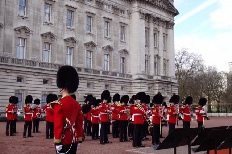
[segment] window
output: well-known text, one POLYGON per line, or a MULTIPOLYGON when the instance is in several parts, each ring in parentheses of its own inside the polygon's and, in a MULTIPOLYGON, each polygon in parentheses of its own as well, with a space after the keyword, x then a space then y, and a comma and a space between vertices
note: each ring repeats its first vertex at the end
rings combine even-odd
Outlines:
POLYGON ((94 84, 89 82, 87 82, 87 88, 93 89, 94 88, 94 84))
POLYGON ((125 41, 125 26, 121 25, 120 28, 120 39, 121 41, 125 41))
POLYGON ((154 47, 157 48, 158 46, 158 33, 156 31, 154 34, 154 47))
POLYGON ((163 36, 163 50, 166 51, 167 43, 166 45, 167 41, 167 38, 165 33, 163 36))
POLYGON ((106 84, 105 86, 105 90, 110 90, 110 85, 106 84))
POLYGON ((21 82, 23 82, 23 78, 21 77, 17 77, 16 81, 19 82, 23 83, 21 82))
POLYGON ((88 49, 86 56, 86 67, 90 69, 92 69, 92 51, 89 51, 88 49))
POLYGON ((73 11, 69 10, 67 10, 67 24, 66 22, 67 26, 67 27, 71 28, 73 25, 73 19, 74 19, 73 15, 74 15, 73 11))
POLYGON ((125 91, 126 90, 125 86, 121 86, 121 91, 125 91))
POLYGON ((51 51, 51 44, 46 42, 44 44, 43 53, 43 57, 42 61, 45 62, 50 63, 51 51))
POLYGON ((123 15, 125 14, 125 11, 124 10, 120 10, 120 14, 123 15))
POLYGON ((109 21, 105 21, 104 24, 104 36, 106 37, 110 37, 110 22, 109 21))
POLYGON ((21 92, 17 92, 16 91, 15 96, 18 97, 18 102, 17 106, 19 110, 22 110, 22 106, 23 94, 21 92))
POLYGON ((111 10, 111 5, 109 4, 104 4, 104 8, 108 10, 111 10))
POLYGON ((89 3, 92 3, 94 1, 92 0, 85 0, 89 3))
POLYGON ((45 15, 45 22, 51 22, 52 10, 52 5, 48 3, 45 3, 45 11, 44 9, 45 15))
POLYGON ((16 54, 16 58, 20 59, 24 59, 25 58, 26 44, 26 39, 22 38, 18 38, 17 43, 16 54))
POLYGON ((157 56, 155 56, 154 61, 154 75, 158 75, 158 66, 159 60, 157 56))
POLYGON ((49 80, 47 79, 43 79, 43 84, 48 84, 49 82, 49 80))
POLYGON ((104 71, 109 71, 109 56, 110 58, 109 54, 105 54, 104 57, 104 71))
POLYGON ((46 103, 47 94, 42 94, 41 103, 41 107, 42 107, 47 104, 46 103))
POLYGON ((163 75, 166 76, 167 76, 167 60, 164 59, 163 66, 163 75))
POLYGON ((145 28, 145 46, 146 46, 150 45, 148 44, 149 42, 149 29, 147 28, 145 28))
POLYGON ((26 16, 26 4, 27 4, 26 0, 19 0, 19 15, 22 16, 26 16))
POLYGON ((120 73, 124 74, 125 72, 125 57, 121 57, 120 60, 120 73))
POLYGON ((149 72, 149 59, 148 55, 145 55, 145 71, 147 75, 149 72))
POLYGON ((92 24, 93 20, 92 16, 87 16, 87 32, 92 32, 92 24))
POLYGON ((67 47, 66 58, 66 64, 72 66, 73 53, 74 49, 73 47, 67 47))

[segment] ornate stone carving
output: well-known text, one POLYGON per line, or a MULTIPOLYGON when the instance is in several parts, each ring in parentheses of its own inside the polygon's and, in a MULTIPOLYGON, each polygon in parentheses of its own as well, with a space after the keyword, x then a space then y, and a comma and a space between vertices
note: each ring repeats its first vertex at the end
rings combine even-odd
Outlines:
POLYGON ((41 35, 43 39, 45 39, 49 38, 50 39, 53 41, 56 39, 56 35, 51 32, 47 32, 42 34, 41 35))
POLYGON ((96 3, 99 8, 103 8, 103 4, 104 4, 102 0, 96 0, 96 3))
POLYGON ((69 37, 64 39, 66 41, 64 42, 77 43, 77 40, 73 37, 69 37))
POLYGON ((173 29, 173 28, 175 24, 173 21, 168 21, 166 24, 167 28, 169 29, 173 29))
POLYGON ((108 51, 113 51, 114 50, 112 46, 108 45, 103 47, 102 46, 103 50, 108 51))
POLYGON ((119 54, 125 55, 129 55, 129 54, 128 50, 124 49, 121 50, 117 52, 121 53, 119 54))
POLYGON ((98 46, 92 41, 88 42, 87 41, 84 45, 88 48, 96 48, 98 46))
POLYGON ((32 33, 32 29, 31 31, 27 26, 22 26, 18 27, 14 28, 14 29, 17 34, 25 33, 26 35, 30 35, 32 33))

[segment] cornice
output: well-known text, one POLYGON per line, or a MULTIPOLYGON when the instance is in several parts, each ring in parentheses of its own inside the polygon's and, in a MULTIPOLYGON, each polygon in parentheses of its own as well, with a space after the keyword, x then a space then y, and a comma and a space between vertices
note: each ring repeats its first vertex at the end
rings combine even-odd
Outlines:
MULTIPOLYGON (((32 30, 29 30, 31 29, 26 26, 22 26, 14 28, 15 32, 19 34, 23 32, 24 30, 25 34, 30 35, 32 32, 32 30)), ((1 27, 1 26, 0 25, 0 27, 1 27)))
POLYGON ((55 40, 56 39, 56 35, 51 32, 45 32, 47 33, 42 33, 41 35, 43 39, 50 38, 51 40, 55 40))

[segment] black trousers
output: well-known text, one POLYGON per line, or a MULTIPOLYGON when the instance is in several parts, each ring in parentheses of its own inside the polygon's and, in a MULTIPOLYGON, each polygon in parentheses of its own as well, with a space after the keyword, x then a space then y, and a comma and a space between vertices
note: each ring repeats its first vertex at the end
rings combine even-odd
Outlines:
POLYGON ((129 137, 133 137, 133 134, 134 126, 132 121, 130 121, 128 127, 128 135, 129 137))
POLYGON ((148 131, 148 127, 149 125, 147 121, 145 121, 143 125, 142 133, 142 137, 141 135, 142 139, 145 139, 148 134, 149 134, 148 131))
POLYGON ((153 129, 152 140, 152 144, 159 144, 160 142, 160 124, 153 124, 153 129))
POLYGON ((8 135, 12 136, 14 133, 14 120, 7 120, 6 125, 6 136, 10 136, 8 135))
POLYGON ((16 125, 17 119, 16 119, 14 120, 13 121, 13 129, 14 127, 13 132, 14 133, 16 133, 16 125))
POLYGON ((104 143, 108 142, 108 131, 107 133, 108 126, 108 122, 103 122, 101 123, 100 136, 100 142, 101 144, 104 143))
POLYGON ((203 128, 203 122, 198 122, 198 128, 203 128))
POLYGON ((26 133, 28 129, 28 135, 29 137, 33 135, 31 135, 32 125, 32 121, 25 121, 24 128, 23 136, 26 137, 26 133))
POLYGON ((92 124, 92 139, 97 139, 99 136, 99 124, 92 124))
POLYGON ((86 128, 87 126, 87 133, 86 131, 87 135, 87 136, 91 136, 91 128, 92 124, 90 120, 86 120, 86 126, 87 124, 86 128))
POLYGON ((169 122, 169 130, 168 134, 171 134, 175 129, 175 124, 170 124, 169 122))
POLYGON ((128 120, 121 120, 119 121, 120 131, 120 142, 124 141, 128 141, 127 133, 128 125, 128 120))
POLYGON ((49 138, 52 139, 54 138, 54 123, 52 122, 48 122, 47 120, 46 125, 46 138, 49 139, 49 138))
POLYGON ((112 134, 113 138, 115 138, 119 137, 119 120, 116 120, 112 122, 112 134))
POLYGON ((33 133, 38 132, 39 132, 39 125, 40 119, 38 118, 34 119, 33 120, 33 133))
POLYGON ((190 128, 190 122, 186 121, 183 121, 183 128, 190 128))
POLYGON ((107 129, 107 134, 110 134, 110 128, 111 122, 108 122, 107 129))
POLYGON ((140 146, 142 145, 141 139, 142 139, 143 124, 134 124, 133 140, 133 147, 140 146))
POLYGON ((57 154, 63 153, 68 154, 76 154, 77 150, 77 143, 73 144, 67 145, 63 145, 61 151, 60 149, 59 153, 56 151, 57 154))

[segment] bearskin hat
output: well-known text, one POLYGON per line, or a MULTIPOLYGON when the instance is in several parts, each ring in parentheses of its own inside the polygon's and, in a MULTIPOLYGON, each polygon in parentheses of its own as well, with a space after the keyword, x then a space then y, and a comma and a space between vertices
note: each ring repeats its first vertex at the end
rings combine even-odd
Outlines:
POLYGON ((89 106, 90 105, 96 106, 96 98, 94 97, 92 97, 89 102, 89 106))
POLYGON ((163 102, 162 105, 163 106, 167 108, 167 103, 165 102, 163 102))
POLYGON ((134 104, 135 96, 134 94, 130 99, 129 102, 130 104, 134 104))
POLYGON ((75 100, 76 100, 76 96, 77 95, 73 94, 70 96, 75 100))
POLYGON ((199 103, 200 104, 198 105, 205 106, 207 102, 207 99, 203 97, 201 98, 200 98, 199 103))
POLYGON ((127 95, 123 95, 125 96, 122 96, 120 101, 121 103, 125 103, 127 106, 127 104, 129 100, 129 96, 127 95))
POLYGON ((193 101, 193 98, 191 96, 187 96, 189 97, 186 97, 184 104, 188 104, 191 105, 193 101))
POLYGON ((96 106, 97 106, 101 103, 101 99, 97 99, 96 102, 96 106))
POLYGON ((105 100, 109 101, 110 97, 110 92, 108 90, 104 90, 101 95, 101 99, 102 101, 105 100))
POLYGON ((55 94, 48 94, 46 100, 46 102, 47 104, 52 102, 58 99, 57 95, 55 94))
POLYGON ((113 102, 120 101, 120 96, 117 92, 113 97, 113 102))
POLYGON ((9 99, 9 103, 17 104, 18 102, 18 97, 14 96, 11 96, 9 99))
POLYGON ((34 104, 39 105, 40 103, 40 99, 35 99, 34 102, 34 104))
POLYGON ((66 65, 61 67, 60 67, 57 73, 57 87, 60 88, 65 88, 67 89, 69 93, 73 93, 77 90, 79 83, 79 79, 78 74, 74 67, 66 65))
POLYGON ((152 102, 152 103, 157 104, 162 104, 164 99, 161 93, 159 92, 153 97, 152 102))
POLYGON ((85 104, 82 106, 82 110, 83 114, 87 114, 91 109, 91 105, 89 104, 85 104))
POLYGON ((25 104, 31 104, 33 100, 33 97, 31 95, 27 95, 25 99, 25 104))
POLYGON ((146 98, 146 93, 144 92, 138 92, 135 97, 136 100, 141 100, 139 101, 144 102, 145 96, 146 98))
POLYGON ((150 96, 148 95, 147 94, 144 100, 144 103, 147 104, 151 103, 150 102, 150 96))
POLYGON ((180 97, 178 95, 174 94, 170 99, 169 102, 171 103, 178 104, 180 97))
POLYGON ((94 96, 90 94, 88 95, 87 95, 84 101, 86 103, 91 100, 91 98, 94 96))

